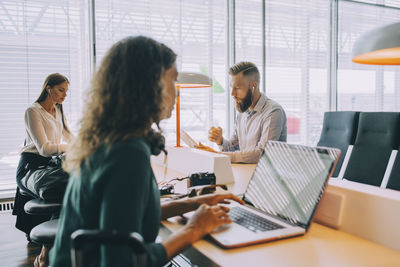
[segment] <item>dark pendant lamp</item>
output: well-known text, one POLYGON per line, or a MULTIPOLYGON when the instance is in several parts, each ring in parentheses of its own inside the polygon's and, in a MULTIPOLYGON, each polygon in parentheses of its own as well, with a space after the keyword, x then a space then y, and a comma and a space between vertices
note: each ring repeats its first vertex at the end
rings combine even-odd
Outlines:
POLYGON ((362 35, 355 43, 353 47, 353 57, 352 61, 356 63, 364 64, 379 65, 400 65, 400 22, 392 24, 374 29, 362 35))

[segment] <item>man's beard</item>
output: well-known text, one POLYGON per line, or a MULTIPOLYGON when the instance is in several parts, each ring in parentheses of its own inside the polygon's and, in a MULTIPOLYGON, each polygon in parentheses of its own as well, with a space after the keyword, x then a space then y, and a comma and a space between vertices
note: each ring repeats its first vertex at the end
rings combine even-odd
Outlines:
POLYGON ((249 86, 248 91, 244 99, 239 102, 236 103, 236 109, 241 113, 242 113, 248 110, 248 109, 251 105, 252 104, 253 96, 252 92, 249 86))

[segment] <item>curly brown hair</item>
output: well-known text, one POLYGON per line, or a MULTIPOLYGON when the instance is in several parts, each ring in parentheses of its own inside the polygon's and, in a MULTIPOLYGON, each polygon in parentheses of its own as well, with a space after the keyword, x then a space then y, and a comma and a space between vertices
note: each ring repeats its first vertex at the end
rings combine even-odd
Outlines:
POLYGON ((103 144, 109 146, 114 143, 141 136, 145 137, 151 133, 151 126, 154 122, 158 125, 161 118, 162 108, 162 90, 161 79, 165 70, 170 68, 176 62, 176 54, 168 47, 150 38, 142 36, 128 37, 118 42, 108 51, 92 81, 92 84, 87 96, 83 116, 80 122, 81 128, 68 153, 64 167, 67 171, 78 170, 85 161, 103 144))

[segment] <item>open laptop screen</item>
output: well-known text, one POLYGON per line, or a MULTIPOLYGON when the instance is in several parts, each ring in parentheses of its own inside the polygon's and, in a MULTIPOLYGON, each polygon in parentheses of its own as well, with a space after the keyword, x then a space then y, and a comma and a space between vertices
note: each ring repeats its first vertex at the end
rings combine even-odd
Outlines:
POLYGON ((279 142, 269 141, 266 146, 244 195, 244 200, 255 207, 269 214, 281 217, 297 225, 304 226, 309 225, 312 216, 321 196, 337 153, 334 149, 328 149, 297 145, 279 142))

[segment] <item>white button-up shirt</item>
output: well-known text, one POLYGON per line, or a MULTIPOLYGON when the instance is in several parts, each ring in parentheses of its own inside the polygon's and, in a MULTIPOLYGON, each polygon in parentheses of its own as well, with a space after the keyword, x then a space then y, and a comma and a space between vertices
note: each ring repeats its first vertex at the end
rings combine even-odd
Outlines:
POLYGON ((257 163, 268 140, 287 141, 286 115, 282 107, 276 102, 268 98, 263 94, 262 94, 254 108, 250 113, 249 109, 245 112, 237 114, 236 126, 231 140, 223 139, 223 144, 219 146, 223 154, 230 156, 232 163, 257 163))
POLYGON ((25 145, 20 152, 29 152, 39 154, 46 157, 54 155, 58 155, 66 151, 68 145, 60 143, 62 139, 67 143, 73 140, 73 135, 69 133, 63 128, 61 111, 56 106, 56 116, 54 117, 42 107, 39 103, 35 102, 25 111, 25 126, 27 135, 25 141, 25 145))

